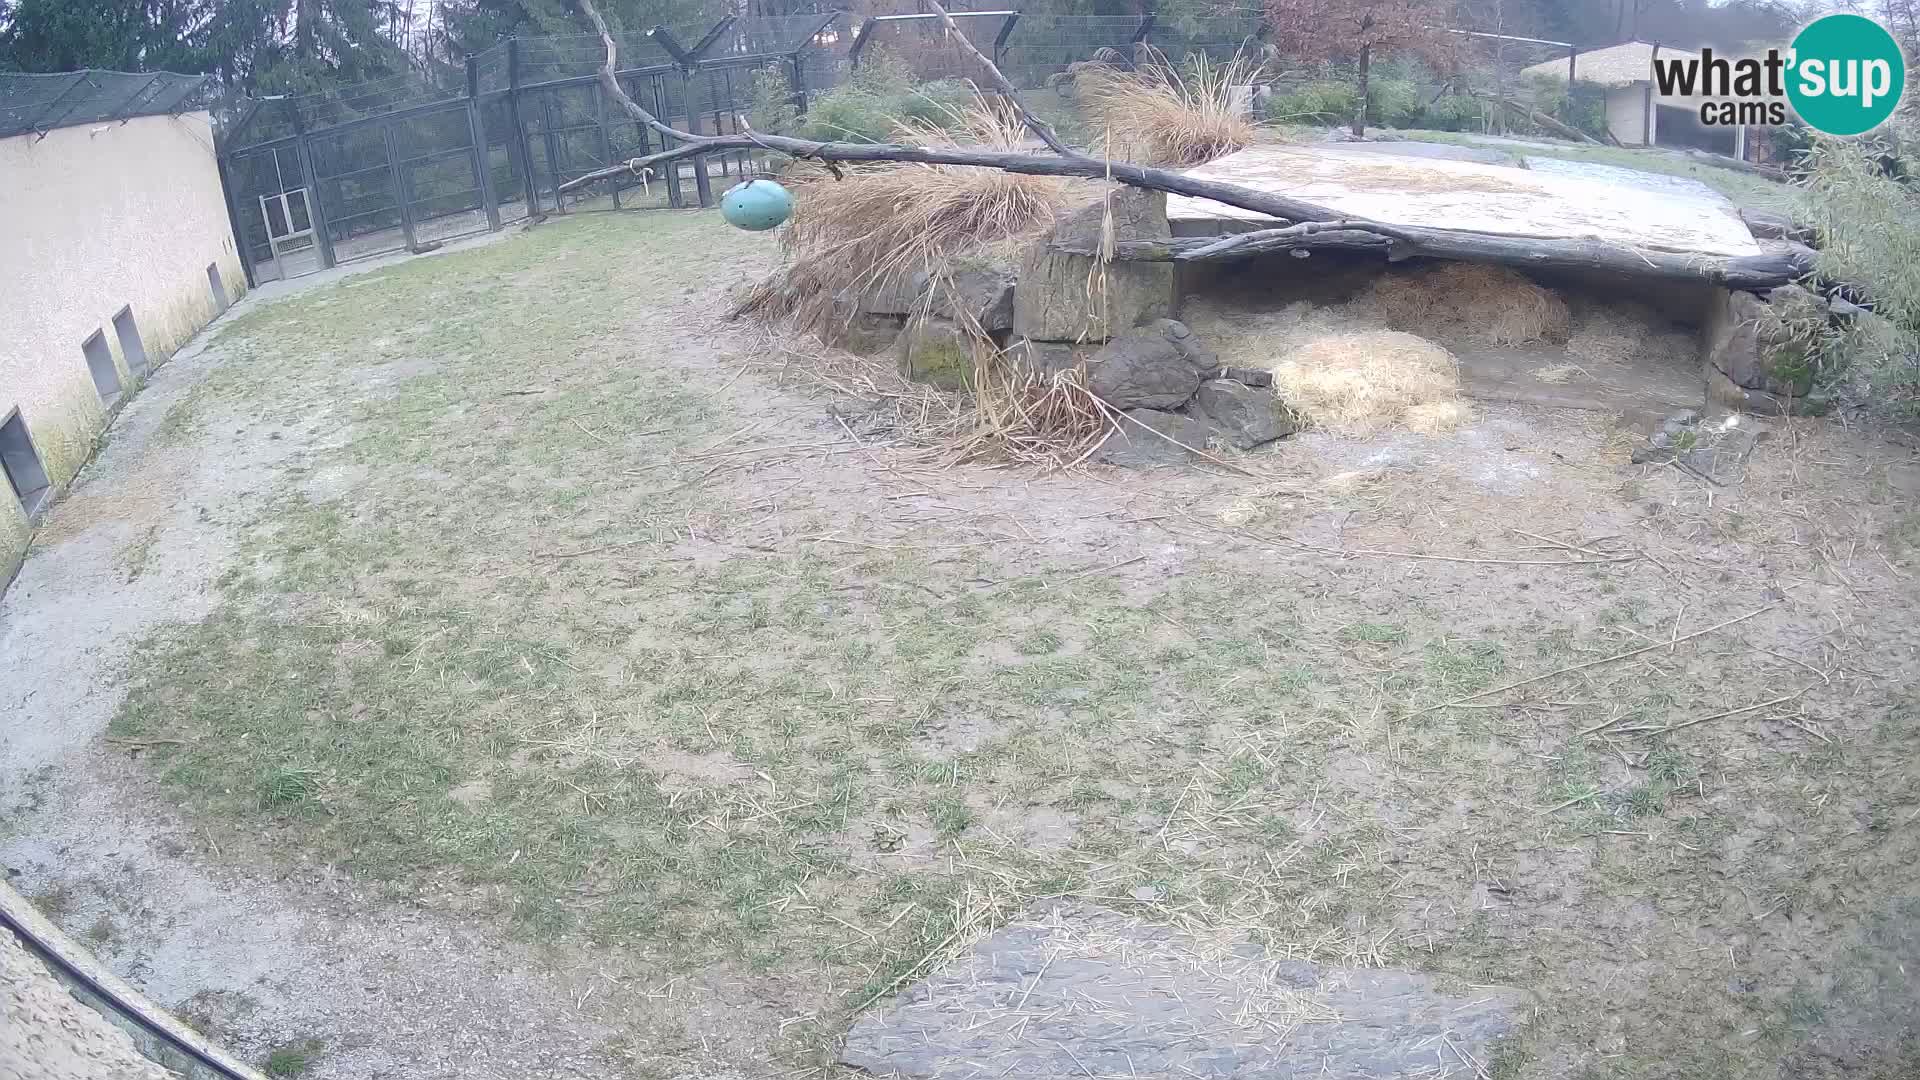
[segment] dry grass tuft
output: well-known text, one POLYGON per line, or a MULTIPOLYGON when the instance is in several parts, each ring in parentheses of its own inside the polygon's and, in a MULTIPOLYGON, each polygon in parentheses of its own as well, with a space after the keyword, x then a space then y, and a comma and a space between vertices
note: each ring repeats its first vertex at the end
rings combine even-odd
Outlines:
POLYGON ((1300 345, 1272 368, 1280 395, 1314 426, 1334 434, 1364 436, 1394 427, 1428 434, 1453 429, 1470 416, 1459 396, 1458 363, 1449 351, 1423 338, 1395 330, 1327 334, 1300 345))
POLYGON ((1074 72, 1076 94, 1101 133, 1100 141, 1117 156, 1157 166, 1188 167, 1211 161, 1250 145, 1258 135, 1260 125, 1251 117, 1240 89, 1254 82, 1259 64, 1243 56, 1221 65, 1198 53, 1184 71, 1158 56, 1156 62, 1131 70, 1103 63, 1081 64, 1074 72))
MULTIPOLYGON (((837 180, 825 170, 811 169, 782 177, 796 196, 794 217, 781 238, 788 265, 769 279, 750 288, 732 312, 784 323, 792 329, 830 337, 852 313, 847 300, 878 288, 902 285, 923 271, 940 277, 954 258, 1043 230, 1072 202, 1077 180, 1018 175, 992 169, 914 164, 891 164, 847 171, 846 180, 837 180)), ((952 111, 941 127, 902 124, 902 139, 923 146, 960 145, 997 150, 1019 150, 1025 138, 1020 120, 1008 107, 977 94, 969 107, 952 111)))
POLYGON ((1445 263, 1412 272, 1385 274, 1348 306, 1354 310, 1372 309, 1387 326, 1431 332, 1440 328, 1455 329, 1461 338, 1476 338, 1501 346, 1567 341, 1571 322, 1568 306, 1557 294, 1506 268, 1468 263, 1445 263))
POLYGON ((1009 460, 1051 468, 1067 468, 1081 463, 1097 449, 1113 426, 1103 406, 1085 386, 1083 371, 1073 369, 1042 377, 1007 365, 988 362, 976 370, 973 431, 953 441, 952 461, 1009 460))

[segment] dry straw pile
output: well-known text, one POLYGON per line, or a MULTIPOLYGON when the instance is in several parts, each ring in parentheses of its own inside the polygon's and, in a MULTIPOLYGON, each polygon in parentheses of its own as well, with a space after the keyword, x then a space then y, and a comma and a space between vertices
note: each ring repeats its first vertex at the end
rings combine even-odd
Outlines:
POLYGON ((1315 427, 1338 435, 1365 436, 1393 428, 1428 434, 1453 429, 1470 416, 1459 395, 1458 364, 1451 352, 1423 338, 1399 331, 1360 331, 1328 334, 1305 342, 1272 367, 1279 394, 1315 427))
POLYGON ((1348 306, 1356 315, 1371 310, 1388 326, 1442 337, 1481 340, 1494 345, 1507 346, 1567 341, 1572 321, 1568 306, 1557 294, 1504 267, 1467 263, 1445 263, 1410 272, 1385 274, 1348 306))
POLYGON ((1076 66, 1072 71, 1076 95, 1101 134, 1100 143, 1113 156, 1162 167, 1189 167, 1211 161, 1252 144, 1259 130, 1249 111, 1245 89, 1256 80, 1259 64, 1241 55, 1222 65, 1198 53, 1183 71, 1155 52, 1151 62, 1132 70, 1099 61, 1076 66))
MULTIPOLYGON (((1051 226, 1057 214, 1071 203, 1080 182, 1061 178, 1018 175, 994 169, 903 163, 848 169, 840 180, 825 170, 811 168, 782 176, 796 197, 792 222, 780 237, 787 266, 746 293, 734 312, 787 323, 790 328, 831 338, 850 313, 846 301, 873 290, 902 284, 923 271, 938 274, 957 257, 1023 238, 1051 226)), ((967 107, 949 110, 940 127, 902 123, 900 138, 918 145, 1018 150, 1025 133, 1012 109, 977 94, 967 107)))
MULTIPOLYGON (((1093 198, 1096 188, 1080 180, 1017 175, 993 169, 901 163, 846 169, 844 180, 818 168, 782 178, 795 191, 795 214, 781 238, 786 265, 746 292, 733 313, 753 316, 789 339, 834 341, 854 314, 853 301, 862 295, 902 286, 923 272, 934 279, 922 302, 931 304, 955 266, 972 256, 1016 246, 1050 228, 1062 211, 1093 198)), ((845 390, 865 388, 894 403, 896 427, 912 441, 931 443, 950 461, 1015 460, 1056 467, 1084 461, 1104 436, 1110 422, 1075 371, 1040 379, 995 363, 995 349, 977 327, 970 327, 976 340, 970 407, 937 390, 904 381, 889 363, 868 358, 813 356, 806 361, 819 382, 845 390)), ((977 94, 966 108, 948 110, 939 127, 902 122, 899 138, 923 146, 961 146, 1009 151, 1022 149, 1027 133, 1011 108, 977 94)), ((802 351, 789 343, 774 350, 789 358, 802 351)))

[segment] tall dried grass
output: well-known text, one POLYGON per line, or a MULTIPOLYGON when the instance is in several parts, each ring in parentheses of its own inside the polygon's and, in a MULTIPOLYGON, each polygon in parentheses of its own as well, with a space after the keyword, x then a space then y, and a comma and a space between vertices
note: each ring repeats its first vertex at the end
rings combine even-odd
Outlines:
POLYGON ((1074 68, 1075 92, 1101 134, 1100 142, 1118 156, 1146 164, 1167 167, 1187 167, 1205 163, 1248 146, 1257 136, 1259 128, 1239 90, 1257 81, 1259 62, 1241 55, 1222 65, 1198 53, 1183 71, 1155 52, 1152 62, 1131 70, 1107 63, 1088 63, 1074 68))
POLYGON ((1502 346, 1567 341, 1572 319, 1566 303, 1557 294, 1502 266, 1448 262, 1407 273, 1395 272, 1384 275, 1347 307, 1357 315, 1372 311, 1384 323, 1397 329, 1479 340, 1502 346))
POLYGON ((1364 331, 1328 334, 1305 342, 1273 366, 1276 388, 1283 399, 1314 427, 1339 435, 1364 436, 1395 428, 1422 433, 1447 432, 1471 416, 1460 396, 1457 360, 1447 349, 1415 335, 1397 331, 1364 331))
MULTIPOLYGON (((783 177, 796 197, 793 219, 781 238, 787 266, 746 292, 733 313, 784 321, 797 330, 832 336, 836 322, 850 316, 849 302, 868 292, 904 286, 916 273, 942 276, 953 259, 1044 230, 1072 202, 1077 180, 1012 174, 994 169, 902 163, 846 170, 844 181, 814 167, 783 177)), ((899 137, 920 146, 965 146, 998 150, 1019 150, 1026 134, 1014 110, 977 93, 965 108, 947 108, 941 124, 902 122, 899 137)))

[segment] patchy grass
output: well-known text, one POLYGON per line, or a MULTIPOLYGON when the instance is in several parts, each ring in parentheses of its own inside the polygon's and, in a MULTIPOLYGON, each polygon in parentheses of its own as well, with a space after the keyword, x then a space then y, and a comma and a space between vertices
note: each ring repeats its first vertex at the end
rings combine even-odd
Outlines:
POLYGON ((285 1044, 272 1050, 264 1059, 263 1070, 267 1076, 289 1080, 305 1075, 321 1060, 325 1050, 325 1042, 316 1038, 307 1038, 285 1044))
MULTIPOLYGON (((1877 630, 1818 610, 1863 589, 1907 600, 1859 551, 1792 540, 1796 568, 1820 552, 1847 581, 1794 577, 1795 602, 1720 634, 1445 708, 1491 687, 1618 654, 1764 606, 1763 587, 1716 568, 1765 566, 1763 517, 1725 554, 1716 509, 1682 477, 1654 476, 1619 496, 1612 466, 1566 466, 1561 485, 1608 483, 1591 513, 1628 531, 1638 501, 1661 498, 1662 564, 1499 565, 1513 540, 1491 520, 1573 538, 1598 527, 1562 507, 1459 499, 1431 474, 1385 475, 1362 492, 1271 495, 1353 549, 1472 551, 1489 564, 1346 558, 1297 549, 1140 488, 1119 511, 1094 483, 1016 500, 1003 473, 931 470, 745 379, 712 312, 714 284, 751 277, 768 246, 702 215, 573 215, 506 244, 399 265, 253 311, 221 336, 232 358, 182 408, 181 433, 265 423, 312 443, 250 529, 213 615, 145 642, 113 734, 162 742, 145 756, 230 853, 334 863, 365 886, 544 940, 589 941, 677 973, 717 970, 800 997, 781 1063, 822 1064, 849 1013, 1040 897, 1078 893, 1161 920, 1238 930, 1279 951, 1336 963, 1395 964, 1536 990, 1541 1018, 1499 1058, 1503 1076, 1549 1075, 1571 1053, 1592 1076, 1724 1075, 1780 1059, 1810 1024, 1787 976, 1830 955, 1793 914, 1839 910, 1827 871, 1844 859, 1849 880, 1912 861, 1916 713, 1883 681, 1845 666, 1877 630), (1809 683, 1819 688, 1775 709, 1715 716, 1809 683)), ((1872 906, 1879 894, 1851 884, 1846 903, 1872 906)))

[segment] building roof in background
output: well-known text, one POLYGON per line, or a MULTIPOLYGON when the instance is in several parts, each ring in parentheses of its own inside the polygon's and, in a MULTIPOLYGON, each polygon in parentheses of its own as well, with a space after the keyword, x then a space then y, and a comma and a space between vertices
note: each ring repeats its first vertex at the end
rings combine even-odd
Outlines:
MULTIPOLYGON (((1575 75, 1577 79, 1609 86, 1623 86, 1650 80, 1655 45, 1635 40, 1604 48, 1580 52, 1574 56, 1575 75)), ((1545 62, 1523 69, 1522 74, 1557 76, 1564 79, 1568 70, 1565 58, 1545 62)))
POLYGON ((140 73, 84 70, 55 74, 0 73, 0 138, 65 127, 152 115, 175 114, 207 108, 211 76, 162 72, 140 73))
MULTIPOLYGON (((1609 87, 1623 87, 1653 81, 1652 66, 1656 48, 1654 44, 1638 40, 1575 54, 1575 78, 1609 87)), ((1523 75, 1546 75, 1565 80, 1567 72, 1567 60, 1560 59, 1530 66, 1522 70, 1523 75)), ((1658 100, 1664 105, 1696 107, 1705 102, 1729 99, 1696 94, 1663 96, 1658 100)), ((1723 51, 1716 47, 1715 54, 1730 60, 1760 56, 1766 47, 1750 44, 1723 51)), ((1658 46, 1662 56, 1697 54, 1697 49, 1674 46, 1658 46)), ((1762 94, 1760 99, 1771 100, 1771 95, 1762 94)))

